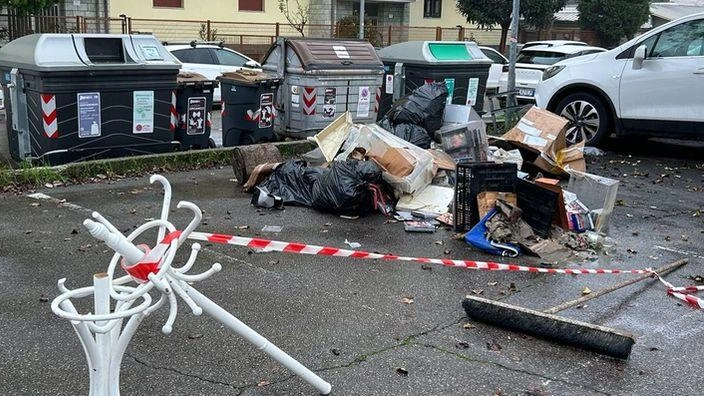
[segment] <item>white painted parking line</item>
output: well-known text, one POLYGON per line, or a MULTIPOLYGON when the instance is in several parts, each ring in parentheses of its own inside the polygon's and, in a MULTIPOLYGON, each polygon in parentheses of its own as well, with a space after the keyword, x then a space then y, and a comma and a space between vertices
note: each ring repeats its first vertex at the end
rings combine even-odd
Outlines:
POLYGON ((670 252, 701 259, 704 259, 704 255, 696 252, 688 251, 677 249, 670 248, 657 245, 656 244, 655 248, 661 250, 670 252))
POLYGON ((92 209, 85 208, 79 205, 68 202, 64 199, 59 199, 48 195, 43 193, 34 193, 32 194, 28 194, 27 197, 38 200, 42 200, 51 202, 68 209, 83 212, 93 213, 92 209))

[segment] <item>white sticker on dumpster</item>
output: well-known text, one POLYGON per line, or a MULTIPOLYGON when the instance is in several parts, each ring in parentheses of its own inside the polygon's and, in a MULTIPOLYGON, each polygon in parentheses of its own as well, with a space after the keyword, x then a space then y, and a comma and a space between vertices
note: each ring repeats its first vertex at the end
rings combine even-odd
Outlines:
POLYGON ((477 98, 479 86, 479 79, 477 78, 470 78, 468 83, 467 100, 467 105, 475 105, 477 102, 477 98))
POLYGON ((77 102, 78 134, 79 138, 84 138, 97 137, 101 136, 101 117, 100 94, 99 92, 94 92, 90 93, 77 93, 77 102))
POLYGON ((388 94, 393 94, 394 88, 394 75, 392 74, 388 74, 384 77, 386 78, 385 83, 385 93, 388 94))
POLYGON ((336 44, 333 48, 337 57, 341 59, 348 59, 351 57, 350 56, 347 50, 344 46, 337 46, 336 44))
POLYGON ((187 135, 200 135, 205 133, 205 123, 207 115, 206 106, 207 102, 206 97, 188 97, 187 116, 187 135))
POLYGON ((154 133, 154 91, 133 91, 133 134, 154 133))
POLYGON ((369 113, 370 105, 370 91, 369 87, 359 87, 359 95, 357 107, 357 117, 360 118, 364 117, 368 117, 369 113))

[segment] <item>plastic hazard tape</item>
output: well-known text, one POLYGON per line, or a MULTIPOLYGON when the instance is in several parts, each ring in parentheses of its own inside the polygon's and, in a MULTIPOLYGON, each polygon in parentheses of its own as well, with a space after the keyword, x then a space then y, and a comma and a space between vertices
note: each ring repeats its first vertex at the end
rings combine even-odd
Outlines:
POLYGON ((658 278, 667 288, 667 294, 685 302, 692 307, 699 309, 704 309, 704 299, 698 297, 691 294, 704 290, 704 286, 694 286, 676 287, 671 284, 658 276, 658 278))
POLYGON ((437 264, 446 266, 473 269, 504 271, 513 271, 558 274, 648 274, 653 272, 647 269, 628 270, 612 269, 569 269, 547 268, 490 262, 467 260, 422 258, 373 253, 363 251, 320 246, 291 242, 287 242, 220 234, 193 232, 189 235, 189 239, 247 247, 264 251, 275 251, 287 253, 341 257, 349 257, 359 259, 375 259, 437 264))
MULTIPOLYGON (((704 290, 704 286, 696 286, 676 287, 661 278, 656 272, 649 268, 643 269, 592 269, 570 268, 548 268, 502 263, 469 260, 424 258, 375 253, 363 251, 305 244, 293 242, 287 242, 214 233, 192 232, 187 239, 246 247, 267 252, 277 252, 338 257, 348 257, 358 259, 375 259, 437 264, 452 267, 496 271, 505 271, 576 275, 599 274, 628 274, 632 275, 651 274, 656 277, 668 288, 667 294, 683 301, 692 307, 699 309, 704 309, 704 300, 691 294, 700 291, 704 290)), ((169 233, 165 239, 172 238, 169 233)), ((180 234, 180 230, 175 232, 180 234)))

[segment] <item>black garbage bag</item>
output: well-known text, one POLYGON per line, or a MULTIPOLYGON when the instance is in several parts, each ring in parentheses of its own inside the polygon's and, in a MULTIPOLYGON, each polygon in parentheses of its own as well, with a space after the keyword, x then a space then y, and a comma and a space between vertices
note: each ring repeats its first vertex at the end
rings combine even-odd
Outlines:
POLYGON ((421 148, 427 149, 430 148, 431 143, 431 139, 426 130, 422 127, 418 125, 403 123, 395 125, 392 125, 388 118, 385 118, 378 122, 378 125, 384 129, 405 140, 421 148))
POLYGON ((315 167, 308 167, 304 161, 296 160, 290 160, 278 166, 272 174, 258 186, 264 187, 272 194, 282 198, 284 204, 294 204, 311 207, 313 201, 313 197, 312 193, 314 185, 324 171, 323 169, 315 167))
POLYGON ((330 167, 319 177, 312 190, 313 200, 312 207, 320 211, 352 216, 366 214, 374 210, 376 206, 373 194, 368 187, 371 183, 381 182, 382 172, 378 165, 372 161, 346 160, 348 161, 334 161, 330 167))
POLYGON ((421 126, 427 130, 429 136, 441 127, 444 110, 448 94, 447 88, 444 82, 435 82, 419 87, 406 97, 401 99, 395 103, 390 110, 388 115, 394 125, 408 123, 421 126))

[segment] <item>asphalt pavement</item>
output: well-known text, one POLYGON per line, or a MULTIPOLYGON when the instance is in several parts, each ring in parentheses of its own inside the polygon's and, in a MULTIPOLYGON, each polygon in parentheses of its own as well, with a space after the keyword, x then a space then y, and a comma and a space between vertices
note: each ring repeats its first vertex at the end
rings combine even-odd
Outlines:
MULTIPOLYGON (((567 310, 562 315, 631 332, 637 340, 629 360, 621 361, 467 320, 460 303, 466 294, 475 294, 531 308, 543 309, 580 296, 585 287, 596 290, 623 280, 619 275, 577 276, 480 271, 410 263, 258 252, 246 248, 205 243, 192 272, 199 273, 219 261, 223 271, 192 285, 333 385, 333 395, 589 395, 702 394, 704 315, 667 296, 662 285, 649 280, 592 301, 580 308, 567 310)), ((44 188, 21 195, 0 195, 0 395, 87 395, 89 375, 82 348, 69 322, 51 313, 50 302, 58 295, 57 280, 65 277, 69 289, 91 285, 93 274, 106 270, 111 256, 109 249, 91 237, 80 224, 96 209, 125 233, 160 214, 161 189, 150 185, 147 177, 110 180, 92 184, 44 188)), ((690 276, 704 275, 704 162, 700 147, 613 141, 606 156, 589 159, 588 171, 621 180, 609 234, 618 242, 615 252, 594 262, 575 265, 581 268, 652 268, 686 256, 691 263, 666 277, 676 285, 691 284, 690 276)), ((123 395, 247 395, 316 394, 313 388, 207 315, 194 316, 182 301, 172 335, 160 333, 167 316, 166 307, 147 317, 139 327, 122 360, 121 389, 123 395)), ((443 228, 432 234, 412 234, 378 214, 351 221, 298 206, 282 210, 258 210, 250 205, 250 195, 242 193, 229 168, 166 174, 173 187, 172 222, 184 228, 191 216, 174 205, 180 200, 195 202, 205 216, 197 231, 232 234, 347 248, 345 241, 360 243, 362 250, 425 257, 497 260, 475 251, 443 228), (266 225, 282 226, 281 233, 262 232, 266 225)), ((90 298, 77 301, 79 312, 90 311, 90 298)), ((537 260, 521 257, 512 262, 537 265, 537 260)), ((154 244, 155 236, 141 242, 154 244)))

